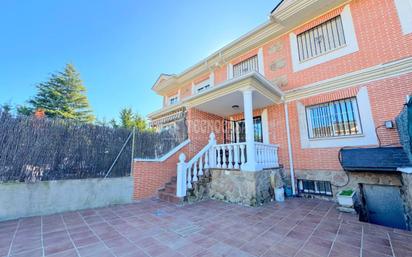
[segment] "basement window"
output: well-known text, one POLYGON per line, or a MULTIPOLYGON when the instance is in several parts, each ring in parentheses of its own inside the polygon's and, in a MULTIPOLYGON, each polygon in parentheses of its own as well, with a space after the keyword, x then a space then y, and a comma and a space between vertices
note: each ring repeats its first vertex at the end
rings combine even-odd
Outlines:
POLYGON ((331 183, 328 181, 307 180, 302 180, 298 179, 298 191, 299 193, 316 195, 331 196, 333 195, 332 190, 331 183))

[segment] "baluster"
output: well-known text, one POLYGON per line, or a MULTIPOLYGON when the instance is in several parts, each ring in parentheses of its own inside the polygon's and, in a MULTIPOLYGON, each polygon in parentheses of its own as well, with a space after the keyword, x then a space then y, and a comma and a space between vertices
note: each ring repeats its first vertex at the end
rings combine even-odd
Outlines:
POLYGON ((199 169, 198 173, 199 177, 202 176, 203 176, 203 159, 202 155, 199 159, 199 169))
POLYGON ((223 161, 222 168, 226 169, 227 168, 226 151, 226 146, 223 146, 222 148, 223 152, 222 150, 223 154, 223 161))
POLYGON ((193 182, 197 182, 198 180, 197 164, 197 161, 195 161, 193 165, 193 182))
POLYGON ((209 168, 209 156, 210 152, 208 150, 205 154, 205 163, 204 168, 207 169, 209 168))
POLYGON ((221 161, 221 155, 220 151, 221 147, 219 146, 216 147, 217 159, 217 168, 222 168, 221 161))
POLYGON ((187 169, 187 187, 188 189, 192 189, 192 171, 190 165, 187 169))
POLYGON ((233 156, 232 152, 233 148, 233 145, 229 145, 227 146, 229 154, 228 158, 229 156, 228 161, 228 167, 229 169, 233 169, 233 156))
POLYGON ((239 169, 239 145, 235 144, 237 145, 234 145, 233 152, 234 150, 234 167, 235 169, 239 169))
POLYGON ((240 146, 240 157, 241 157, 240 161, 241 165, 245 164, 245 146, 246 145, 242 144, 240 146))

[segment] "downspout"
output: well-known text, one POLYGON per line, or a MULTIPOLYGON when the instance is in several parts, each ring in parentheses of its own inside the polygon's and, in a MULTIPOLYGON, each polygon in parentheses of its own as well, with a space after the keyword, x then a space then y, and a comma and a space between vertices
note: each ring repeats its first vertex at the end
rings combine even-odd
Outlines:
POLYGON ((288 106, 286 102, 284 102, 285 110, 286 129, 287 135, 288 152, 289 158, 290 168, 290 172, 292 191, 293 195, 296 195, 295 184, 294 168, 293 159, 292 149, 290 133, 289 118, 288 110, 288 106))

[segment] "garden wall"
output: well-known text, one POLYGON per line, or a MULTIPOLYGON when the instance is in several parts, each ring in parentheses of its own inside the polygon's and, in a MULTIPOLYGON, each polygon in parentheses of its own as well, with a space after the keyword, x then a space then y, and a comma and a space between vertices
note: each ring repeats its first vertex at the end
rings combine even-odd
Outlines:
POLYGON ((129 176, 128 177, 110 178, 105 179, 97 178, 48 181, 38 181, 35 183, 24 183, 18 182, 0 183, 0 221, 39 215, 46 215, 68 211, 72 211, 84 209, 102 207, 117 204, 132 203, 133 185, 133 178, 129 176))

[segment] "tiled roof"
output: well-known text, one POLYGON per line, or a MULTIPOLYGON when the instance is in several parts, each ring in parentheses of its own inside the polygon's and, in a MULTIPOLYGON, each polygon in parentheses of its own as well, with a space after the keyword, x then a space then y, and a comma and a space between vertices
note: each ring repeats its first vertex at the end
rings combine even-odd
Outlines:
POLYGON ((341 164, 344 169, 348 171, 396 171, 398 167, 412 166, 403 148, 399 147, 379 147, 377 148, 365 148, 347 149, 343 148, 340 152, 340 156, 341 164))

